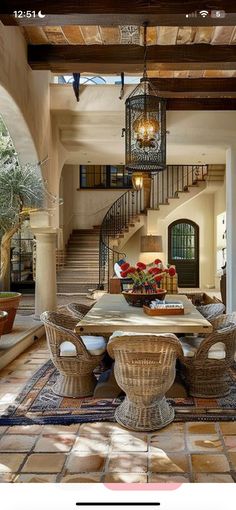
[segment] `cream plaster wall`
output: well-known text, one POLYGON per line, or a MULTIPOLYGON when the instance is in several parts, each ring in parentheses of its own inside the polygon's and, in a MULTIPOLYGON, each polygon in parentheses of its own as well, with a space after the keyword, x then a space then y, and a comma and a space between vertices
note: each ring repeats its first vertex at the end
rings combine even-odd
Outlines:
MULTIPOLYGON (((178 219, 185 218, 189 219, 195 222, 199 225, 200 245, 200 288, 205 288, 209 285, 214 287, 215 281, 215 261, 214 252, 215 248, 214 239, 214 194, 202 193, 189 202, 180 206, 162 220, 158 219, 158 211, 152 211, 152 226, 156 220, 156 231, 152 227, 152 234, 162 235, 163 241, 163 253, 153 254, 155 253, 146 253, 144 254, 140 252, 140 236, 151 232, 144 228, 136 233, 122 249, 127 254, 127 258, 133 263, 139 259, 145 262, 151 262, 157 256, 161 258, 165 264, 168 262, 168 226, 174 221, 178 219)), ((167 212, 168 214, 168 205, 167 212)))
MULTIPOLYGON (((220 275, 217 274, 216 268, 217 246, 217 216, 220 214, 224 213, 226 210, 226 179, 224 179, 224 183, 223 184, 215 194, 214 197, 214 248, 215 270, 215 286, 219 291, 220 287, 220 275)), ((226 217, 226 221, 227 223, 227 219, 226 217)))

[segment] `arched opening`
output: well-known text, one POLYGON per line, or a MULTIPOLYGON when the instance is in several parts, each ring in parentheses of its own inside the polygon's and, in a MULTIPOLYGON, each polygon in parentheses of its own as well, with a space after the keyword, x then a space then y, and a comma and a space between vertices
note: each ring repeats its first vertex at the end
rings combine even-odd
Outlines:
POLYGON ((194 222, 187 219, 180 219, 171 223, 168 228, 168 262, 175 265, 178 275, 178 283, 179 287, 194 288, 199 288, 199 226, 194 222))

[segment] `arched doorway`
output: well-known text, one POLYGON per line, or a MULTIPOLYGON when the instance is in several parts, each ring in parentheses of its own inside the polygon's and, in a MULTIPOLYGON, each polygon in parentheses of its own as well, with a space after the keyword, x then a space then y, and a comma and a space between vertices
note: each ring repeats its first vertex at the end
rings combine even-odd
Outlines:
POLYGON ((171 223, 168 228, 168 262, 175 265, 178 275, 178 283, 179 287, 191 287, 195 288, 199 287, 199 226, 194 222, 187 219, 180 219, 171 223))

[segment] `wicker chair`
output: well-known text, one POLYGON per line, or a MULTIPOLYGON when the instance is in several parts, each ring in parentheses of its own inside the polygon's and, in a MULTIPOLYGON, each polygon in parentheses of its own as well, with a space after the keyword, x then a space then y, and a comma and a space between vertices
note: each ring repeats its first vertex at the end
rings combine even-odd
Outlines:
POLYGON ((187 385, 190 395, 203 398, 220 397, 229 394, 230 390, 229 368, 233 365, 236 342, 236 322, 230 322, 231 315, 224 315, 213 320, 213 332, 205 337, 185 337, 181 340, 184 355, 181 361, 182 369, 181 373, 187 385))
POLYGON ((220 303, 214 303, 198 306, 196 307, 199 312, 209 321, 213 320, 214 319, 225 312, 225 306, 224 304, 219 302, 220 303))
POLYGON ((126 394, 125 400, 121 404, 116 410, 115 415, 116 421, 129 429, 140 431, 148 431, 160 429, 174 420, 174 410, 165 398, 165 394, 172 385, 175 378, 175 366, 177 356, 181 354, 181 345, 177 337, 173 334, 141 334, 126 332, 115 332, 110 338, 107 348, 110 356, 115 359, 115 365, 114 372, 117 383, 126 394))
POLYGON ((73 331, 79 319, 56 312, 44 312, 40 317, 45 326, 47 340, 52 360, 56 368, 59 370, 60 374, 53 390, 58 395, 70 397, 80 397, 93 395, 94 390, 96 383, 96 379, 92 371, 98 366, 102 359, 106 348, 106 343, 103 337, 79 336, 73 331))
POLYGON ((92 307, 94 305, 87 305, 79 303, 71 303, 67 305, 68 312, 69 310, 76 318, 80 320, 81 319, 87 314, 92 307))

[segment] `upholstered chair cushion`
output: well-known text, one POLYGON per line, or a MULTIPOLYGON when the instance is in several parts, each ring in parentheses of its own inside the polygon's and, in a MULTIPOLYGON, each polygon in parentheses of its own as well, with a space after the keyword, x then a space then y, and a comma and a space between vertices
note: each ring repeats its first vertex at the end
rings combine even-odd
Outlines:
MULTIPOLYGON (((106 349, 106 342, 104 338, 103 337, 89 336, 82 336, 81 338, 86 348, 90 354, 95 355, 100 355, 104 353, 106 349)), ((71 342, 66 341, 60 344, 60 356, 76 356, 77 354, 75 345, 71 342)))

